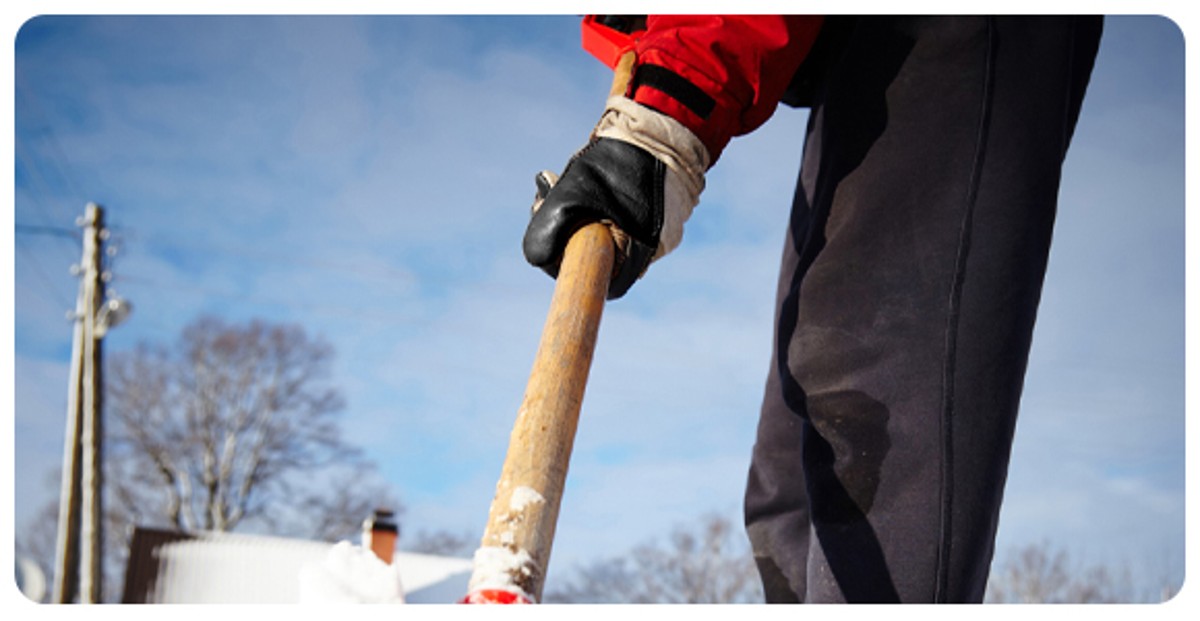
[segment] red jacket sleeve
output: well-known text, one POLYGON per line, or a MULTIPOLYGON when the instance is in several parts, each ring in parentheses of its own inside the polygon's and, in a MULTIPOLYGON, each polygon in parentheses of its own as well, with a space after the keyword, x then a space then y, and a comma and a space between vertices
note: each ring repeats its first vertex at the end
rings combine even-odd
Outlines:
POLYGON ((637 62, 628 95, 637 102, 670 116, 691 130, 707 148, 713 163, 732 137, 750 132, 769 119, 798 67, 810 49, 822 22, 819 16, 743 16, 687 15, 683 16, 648 16, 645 33, 636 44, 637 62))

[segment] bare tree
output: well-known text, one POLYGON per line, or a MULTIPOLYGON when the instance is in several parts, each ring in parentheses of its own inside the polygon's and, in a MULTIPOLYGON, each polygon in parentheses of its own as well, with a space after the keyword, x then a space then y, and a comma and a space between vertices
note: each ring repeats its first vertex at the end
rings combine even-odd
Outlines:
MULTIPOLYGON (((57 498, 42 507, 23 528, 18 531, 14 549, 15 556, 33 561, 48 581, 54 574, 55 547, 57 534, 58 500, 57 498)), ((50 483, 54 486, 58 484, 57 471, 54 478, 50 483)), ((45 593, 42 600, 47 600, 49 593, 45 593)))
MULTIPOLYGON (((217 531, 244 530, 319 540, 357 539, 364 519, 380 506, 402 514, 402 506, 368 460, 342 438, 338 422, 345 401, 328 380, 333 351, 327 343, 310 337, 299 327, 255 321, 239 325, 201 317, 187 326, 174 346, 142 344, 131 350, 110 355, 106 362, 105 411, 106 421, 103 587, 101 601, 118 601, 130 542, 135 526, 217 531)), ((15 532, 17 553, 36 562, 49 579, 53 580, 57 497, 15 532)))
POLYGON ((253 321, 245 325, 233 325, 205 316, 186 327, 175 349, 145 345, 112 357, 107 374, 107 409, 113 423, 109 466, 115 475, 109 478, 116 502, 143 518, 152 512, 180 530, 231 530, 244 520, 264 516, 267 507, 293 498, 296 475, 332 466, 360 463, 361 455, 341 439, 337 416, 345 405, 339 391, 326 383, 333 350, 324 341, 309 338, 302 328, 253 321), (159 503, 145 503, 147 492, 158 495, 159 503))
MULTIPOLYGON (((710 515, 702 519, 693 529, 677 528, 667 539, 666 546, 654 543, 637 546, 626 555, 604 559, 576 568, 563 580, 550 584, 545 600, 554 603, 750 603, 763 601, 761 587, 749 553, 743 545, 735 545, 732 523, 719 516, 710 515)), ((1147 603, 1166 601, 1179 592, 1179 585, 1165 573, 1157 588, 1151 580, 1148 590, 1136 586, 1130 566, 1118 564, 1082 565, 1074 562, 1065 551, 1044 543, 1014 549, 994 566, 989 582, 985 602, 990 603, 1147 603)))
POLYGON ((994 569, 989 580, 986 601, 990 603, 1131 603, 1140 599, 1133 590, 1129 568, 1119 570, 1100 565, 1081 567, 1073 565, 1065 551, 1053 549, 1048 543, 1030 545, 1014 550, 1002 565, 994 569))
MULTIPOLYGON (((15 550, 17 555, 33 561, 48 580, 53 580, 56 571, 55 560, 59 498, 52 498, 15 530, 15 550)), ((114 509, 110 502, 105 508, 104 516, 102 573, 105 577, 102 583, 101 601, 116 601, 119 597, 123 586, 119 577, 124 573, 133 523, 119 508, 114 509)), ((56 468, 48 479, 48 485, 58 487, 60 480, 60 473, 56 468)), ((49 592, 44 599, 48 600, 49 592)))
POLYGON ((667 537, 666 545, 651 543, 636 546, 628 556, 602 560, 580 568, 560 586, 551 591, 545 598, 548 602, 583 603, 754 603, 763 601, 761 587, 747 543, 729 519, 714 514, 705 516, 692 528, 678 527, 667 537))
POLYGON ((443 530, 430 532, 422 530, 413 537, 412 541, 402 543, 403 548, 411 552, 422 554, 462 557, 471 557, 479 546, 480 536, 473 536, 465 532, 455 533, 443 530))
POLYGON ((334 350, 324 341, 309 337, 301 327, 256 321, 234 325, 208 316, 189 323, 173 347, 144 344, 109 357, 106 366, 106 413, 109 423, 105 460, 106 568, 120 572, 134 526, 166 527, 186 531, 256 530, 278 535, 327 540, 354 539, 372 509, 384 505, 400 514, 403 509, 362 454, 343 439, 338 422, 345 400, 328 379, 334 350))
POLYGON ((289 519, 267 520, 274 532, 291 533, 310 539, 332 542, 343 540, 357 541, 361 535, 365 519, 378 509, 389 509, 397 519, 403 514, 404 508, 393 495, 388 485, 377 478, 367 464, 356 463, 349 466, 335 468, 326 481, 320 485, 303 490, 296 490, 293 495, 295 500, 289 519))

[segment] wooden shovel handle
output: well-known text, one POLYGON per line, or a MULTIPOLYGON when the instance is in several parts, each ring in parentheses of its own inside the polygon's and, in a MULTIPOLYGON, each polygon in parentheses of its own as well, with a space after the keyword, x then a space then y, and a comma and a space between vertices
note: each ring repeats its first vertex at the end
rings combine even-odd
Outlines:
MULTIPOLYGON (((544 329, 497 487, 465 601, 513 602, 511 595, 532 602, 540 602, 582 401, 616 255, 612 236, 606 225, 595 223, 583 227, 572 236, 565 249, 544 329)), ((618 60, 610 95, 623 95, 631 77, 635 56, 631 51, 618 60)))
POLYGON ((614 69, 614 77, 610 91, 610 96, 624 95, 631 78, 636 59, 635 53, 631 52, 626 52, 618 61, 618 63, 614 69))
POLYGON ((499 556, 509 566, 496 577, 496 567, 480 568, 481 560, 478 554, 471 589, 504 587, 505 580, 538 602, 555 532, 557 518, 582 402, 614 259, 612 236, 604 224, 591 224, 576 232, 566 247, 544 329, 520 410, 511 435, 509 447, 480 549, 499 556))

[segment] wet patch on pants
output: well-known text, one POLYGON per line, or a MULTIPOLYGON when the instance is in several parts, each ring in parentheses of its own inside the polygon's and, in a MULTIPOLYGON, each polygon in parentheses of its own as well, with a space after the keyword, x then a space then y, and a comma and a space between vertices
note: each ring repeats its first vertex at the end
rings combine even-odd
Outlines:
POLYGON ((871 510, 880 482, 882 465, 891 447, 888 431, 889 411, 885 405, 859 391, 838 391, 816 395, 808 395, 807 404, 809 422, 820 438, 810 437, 805 439, 806 464, 809 472, 844 490, 844 494, 835 495, 831 504, 814 503, 815 519, 832 523, 843 523, 852 519, 859 519, 871 510))

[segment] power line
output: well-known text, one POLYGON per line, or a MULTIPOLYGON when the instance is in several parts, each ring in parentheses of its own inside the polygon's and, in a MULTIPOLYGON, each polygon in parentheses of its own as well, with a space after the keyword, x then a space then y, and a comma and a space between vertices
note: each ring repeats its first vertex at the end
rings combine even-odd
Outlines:
MULTIPOLYGON (((79 197, 83 196, 73 168, 56 136, 53 123, 37 93, 18 66, 14 76, 16 85, 15 95, 20 105, 17 120, 18 126, 15 135, 15 153, 19 167, 25 171, 28 184, 25 192, 18 192, 17 197, 26 197, 25 203, 31 205, 45 226, 17 224, 16 233, 44 235, 82 242, 82 235, 77 231, 55 225, 58 223, 76 223, 76 218, 61 200, 54 200, 56 196, 79 197), (41 139, 31 133, 29 127, 40 128, 41 139), (31 139, 45 146, 39 149, 31 139), (47 173, 54 177, 53 183, 47 173)), ((66 250, 61 247, 56 252, 66 250)), ((73 257, 66 260, 74 261, 73 257)))
POLYGON ((81 241, 82 237, 78 230, 63 227, 31 225, 18 223, 13 226, 17 234, 14 238, 15 244, 19 252, 28 260, 30 269, 41 281, 55 302, 60 304, 64 308, 64 312, 73 309, 75 305, 67 299, 63 297, 60 288, 48 274, 35 253, 23 243, 21 234, 47 236, 60 239, 69 240, 74 243, 81 241))
POLYGON ((197 286, 193 284, 173 284, 135 274, 124 273, 118 278, 121 281, 161 290, 181 291, 195 295, 238 303, 249 303, 257 305, 283 307, 297 313, 308 313, 329 318, 351 320, 386 325, 396 325, 402 323, 412 323, 418 315, 411 311, 402 311, 346 306, 306 300, 301 304, 297 304, 296 300, 272 299, 250 293, 236 293, 197 286))
MULTIPOLYGON (((31 116, 38 117, 45 129, 46 143, 50 151, 45 154, 58 174, 70 196, 83 196, 72 172, 70 163, 57 139, 48 115, 44 111, 44 107, 38 98, 34 88, 30 86, 26 77, 19 69, 15 71, 16 91, 17 98, 23 101, 31 116)), ((48 185, 39 167, 30 165, 28 153, 23 140, 17 135, 16 147, 18 157, 29 171, 40 178, 43 186, 48 185)), ((59 209, 55 208, 57 217, 63 215, 59 209)))
POLYGON ((54 301, 60 304, 65 312, 74 308, 74 304, 67 299, 63 297, 59 288, 41 265, 35 254, 22 243, 21 238, 15 238, 17 249, 29 260, 29 264, 32 271, 42 282, 45 286, 45 288, 54 299, 54 301))
POLYGON ((70 239, 73 241, 79 241, 81 236, 78 230, 70 229, 64 227, 31 225, 18 223, 14 225, 16 234, 24 234, 43 235, 70 239))
MULTIPOLYGON (((190 240, 170 239, 161 235, 157 235, 145 245, 148 251, 161 253, 165 249, 180 250, 209 257, 216 255, 238 258, 265 264, 309 268, 351 274, 356 277, 394 283, 412 282, 413 278, 406 270, 385 265, 357 263, 351 260, 334 260, 307 255, 273 251, 263 246, 237 246, 228 244, 198 243, 190 240)), ((135 229, 130 237, 137 239, 137 233, 135 229)))
MULTIPOLYGON (((42 166, 35 162, 29 154, 24 140, 17 138, 16 143, 16 150, 17 163, 25 172, 30 185, 27 194, 30 203, 34 205, 44 221, 48 223, 70 221, 69 215, 60 207, 58 202, 52 201, 53 207, 48 206, 41 197, 54 195, 49 189, 53 186, 42 170, 42 166)), ((61 185, 73 186, 73 184, 69 179, 61 185)))

